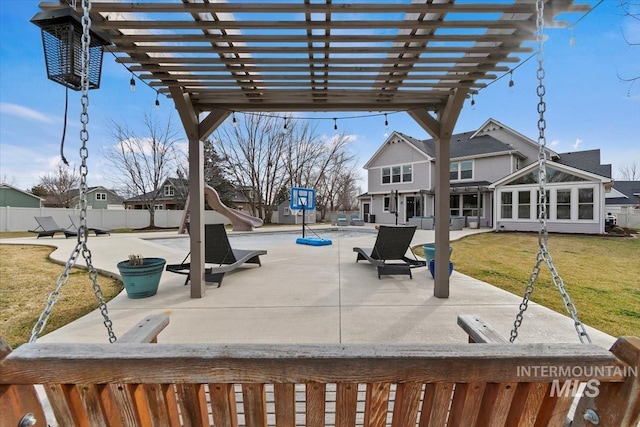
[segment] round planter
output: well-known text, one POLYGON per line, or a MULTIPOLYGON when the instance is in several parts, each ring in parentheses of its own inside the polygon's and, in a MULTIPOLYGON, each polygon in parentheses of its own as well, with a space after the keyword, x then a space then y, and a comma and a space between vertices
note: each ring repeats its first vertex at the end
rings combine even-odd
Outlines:
MULTIPOLYGON (((432 278, 435 278, 435 260, 433 259, 432 258, 429 262, 429 268, 432 278)), ((449 276, 451 276, 454 266, 452 262, 450 260, 449 265, 449 276)))
MULTIPOLYGON (((427 261, 427 263, 434 259, 435 257, 435 244, 427 244, 423 246, 424 257, 427 261)), ((449 247, 449 259, 452 253, 452 247, 449 247)))
POLYGON ((125 288, 129 298, 135 299, 149 297, 156 294, 161 276, 165 266, 166 260, 162 258, 145 258, 142 265, 130 265, 128 260, 119 262, 117 266, 125 288))

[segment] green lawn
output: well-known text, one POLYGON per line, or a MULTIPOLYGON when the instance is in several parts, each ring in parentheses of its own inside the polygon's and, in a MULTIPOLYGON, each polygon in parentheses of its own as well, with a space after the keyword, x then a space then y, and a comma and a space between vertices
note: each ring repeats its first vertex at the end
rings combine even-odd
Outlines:
MULTIPOLYGON (((628 335, 640 335, 640 239, 596 236, 551 235, 548 246, 555 266, 578 310, 579 318, 585 323, 615 336, 628 335)), ((469 236, 451 243, 453 249, 452 260, 457 271, 521 296, 523 295, 536 259, 538 248, 538 237, 536 233, 518 233, 494 232, 469 236)), ((531 300, 566 315, 560 294, 553 284, 549 270, 544 264, 531 300)))

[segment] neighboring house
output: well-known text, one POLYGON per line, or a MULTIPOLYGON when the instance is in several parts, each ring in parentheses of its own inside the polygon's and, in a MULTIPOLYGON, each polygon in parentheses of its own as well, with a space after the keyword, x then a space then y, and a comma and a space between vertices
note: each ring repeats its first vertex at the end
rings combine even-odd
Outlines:
POLYGON ((640 181, 614 181, 612 191, 606 195, 605 202, 606 208, 618 211, 623 211, 636 209, 640 211, 640 181))
MULTIPOLYGON (((300 210, 291 211, 290 207, 290 200, 286 200, 278 205, 278 224, 302 224, 303 220, 303 212, 300 210)), ((311 210, 305 210, 305 215, 304 219, 306 224, 317 223, 317 212, 315 208, 311 210)))
POLYGON ((2 183, 0 186, 0 207, 15 207, 36 208, 40 208, 43 200, 39 197, 10 185, 2 183))
POLYGON ((258 199, 257 195, 254 189, 250 187, 237 187, 233 192, 231 199, 235 209, 249 213, 251 212, 251 205, 255 199, 258 199))
MULTIPOLYGON (((184 209, 188 193, 188 180, 181 178, 167 178, 161 186, 155 192, 157 195, 154 205, 155 210, 179 210, 184 209)), ((126 209, 147 209, 147 203, 153 198, 154 192, 150 192, 127 199, 124 202, 126 209)))
MULTIPOLYGON (((87 187, 87 207, 91 209, 113 209, 122 208, 122 206, 124 199, 114 191, 101 186, 87 187)), ((71 201, 69 206, 73 208, 80 208, 79 193, 79 189, 74 189, 69 192, 71 201)))
MULTIPOLYGON (((497 215, 496 191, 507 193, 502 187, 509 185, 515 191, 521 184, 523 193, 529 184, 524 181, 519 185, 518 177, 536 166, 539 148, 536 142, 493 119, 489 119, 478 130, 453 135, 451 139, 450 166, 450 216, 455 217, 464 217, 485 227, 495 227, 498 218, 503 229, 531 229, 529 221, 524 218, 507 221, 507 216, 497 215)), ((365 220, 374 217, 377 223, 395 223, 393 192, 398 191, 397 207, 398 223, 408 223, 410 218, 435 215, 435 166, 436 148, 434 140, 419 140, 394 131, 364 166, 368 173, 368 192, 358 197, 360 204, 360 211, 365 220)), ((593 220, 580 219, 574 212, 583 203, 582 211, 588 210, 585 201, 576 195, 571 198, 571 219, 583 221, 583 226, 573 228, 578 232, 601 233, 604 229, 603 207, 605 193, 610 185, 611 165, 600 165, 600 150, 560 154, 547 148, 546 152, 549 163, 565 174, 563 185, 581 194, 588 190, 580 191, 588 181, 593 191, 593 220)), ((567 227, 562 217, 559 224, 563 231, 571 232, 571 227, 567 227)), ((514 206, 518 206, 519 198, 514 206)))

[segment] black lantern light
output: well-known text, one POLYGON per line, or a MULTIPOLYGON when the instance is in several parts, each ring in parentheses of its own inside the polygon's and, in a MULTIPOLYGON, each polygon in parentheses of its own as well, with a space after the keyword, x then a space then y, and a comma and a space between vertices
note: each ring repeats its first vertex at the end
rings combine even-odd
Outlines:
MULTIPOLYGON (((58 83, 75 90, 81 90, 82 63, 82 37, 83 31, 81 14, 70 8, 39 12, 30 21, 41 28, 48 78, 58 83)), ((90 36, 88 73, 89 83, 89 89, 98 89, 100 84, 103 50, 104 46, 111 44, 107 37, 91 29, 90 36)))

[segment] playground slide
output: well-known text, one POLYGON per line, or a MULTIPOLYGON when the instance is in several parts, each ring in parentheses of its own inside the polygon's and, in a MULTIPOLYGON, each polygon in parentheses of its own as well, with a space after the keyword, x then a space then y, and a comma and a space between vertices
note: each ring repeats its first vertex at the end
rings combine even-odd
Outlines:
POLYGON ((253 227, 261 227, 263 224, 263 220, 259 218, 250 215, 238 210, 230 208, 223 204, 216 190, 208 185, 205 185, 205 199, 212 209, 227 217, 233 225, 233 231, 251 231, 253 227))
MULTIPOLYGON (((211 208, 225 216, 232 222, 234 231, 251 231, 253 227, 259 227, 263 225, 263 220, 259 218, 250 215, 238 210, 230 208, 223 204, 216 190, 208 185, 205 185, 205 199, 211 208)), ((189 207, 189 195, 186 202, 187 209, 184 210, 180 228, 178 232, 182 234, 186 233, 186 229, 185 225, 189 214, 188 205, 189 207)))

